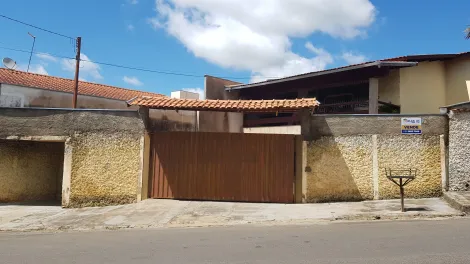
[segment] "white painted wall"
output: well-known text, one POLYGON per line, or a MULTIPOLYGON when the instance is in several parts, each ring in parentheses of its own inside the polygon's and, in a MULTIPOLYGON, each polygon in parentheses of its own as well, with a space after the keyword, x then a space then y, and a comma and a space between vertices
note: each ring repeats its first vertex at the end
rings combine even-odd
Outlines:
MULTIPOLYGON (((42 89, 5 84, 1 84, 0 89, 0 107, 33 107, 56 108, 72 108, 73 93, 69 93, 42 89), (17 101, 21 101, 21 105, 17 106, 17 101)), ((139 108, 134 106, 128 107, 125 101, 85 95, 78 95, 77 102, 78 108, 93 109, 118 109, 129 110, 139 108)), ((150 119, 157 119, 155 120, 165 119, 178 122, 189 123, 193 125, 197 125, 196 113, 192 111, 157 110, 152 108, 149 112, 150 119)), ((193 96, 194 93, 184 92, 184 96, 193 96)))

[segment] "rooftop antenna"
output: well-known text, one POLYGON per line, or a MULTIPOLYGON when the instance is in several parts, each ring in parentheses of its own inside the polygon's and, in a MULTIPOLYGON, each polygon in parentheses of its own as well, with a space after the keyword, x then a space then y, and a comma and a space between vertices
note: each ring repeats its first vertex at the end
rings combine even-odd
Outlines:
POLYGON ((27 72, 29 72, 29 69, 30 65, 33 52, 34 48, 35 42, 36 37, 29 32, 28 31, 28 35, 30 35, 33 39, 32 49, 31 49, 29 61, 28 65, 27 72))
POLYGON ((13 59, 6 57, 2 60, 4 66, 9 69, 13 69, 14 70, 17 66, 16 62, 13 59))

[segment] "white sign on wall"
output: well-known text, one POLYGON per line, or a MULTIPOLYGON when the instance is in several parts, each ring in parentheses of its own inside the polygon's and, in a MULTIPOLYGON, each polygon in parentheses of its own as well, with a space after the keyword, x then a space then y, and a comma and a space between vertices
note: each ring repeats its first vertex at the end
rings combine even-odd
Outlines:
POLYGON ((414 117, 415 118, 402 118, 401 121, 401 133, 404 134, 413 134, 418 135, 422 134, 422 120, 423 119, 414 117))

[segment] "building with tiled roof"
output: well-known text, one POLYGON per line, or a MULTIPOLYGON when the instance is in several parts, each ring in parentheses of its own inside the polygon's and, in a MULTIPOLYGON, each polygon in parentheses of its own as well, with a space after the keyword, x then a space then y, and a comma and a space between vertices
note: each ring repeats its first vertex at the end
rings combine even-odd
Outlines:
MULTIPOLYGON (((24 72, 22 71, 0 68, 0 107, 39 107, 62 108, 70 108, 72 104, 74 81, 70 79, 24 72)), ((83 81, 79 81, 78 92, 78 108, 85 108, 114 109, 126 109, 127 106, 125 102, 137 96, 146 96, 159 97, 164 96, 160 94, 128 89, 83 81)))
MULTIPOLYGON (((224 99, 261 100, 307 98, 315 98, 320 102, 320 106, 316 108, 316 114, 438 114, 440 106, 454 104, 470 100, 470 52, 462 53, 415 55, 402 56, 318 71, 280 78, 273 78, 260 82, 243 84, 208 76, 205 83, 206 99, 224 99)), ((300 120, 293 114, 266 114, 246 113, 243 118, 245 127, 296 125, 300 120)), ((203 113, 200 118, 205 118, 203 113)))

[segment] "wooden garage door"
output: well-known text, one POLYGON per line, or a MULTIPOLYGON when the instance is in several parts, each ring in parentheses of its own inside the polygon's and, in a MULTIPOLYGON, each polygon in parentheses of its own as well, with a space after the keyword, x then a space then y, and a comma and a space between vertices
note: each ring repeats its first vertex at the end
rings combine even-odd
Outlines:
POLYGON ((292 203, 294 198, 294 135, 243 134, 223 133, 161 132, 152 135, 152 158, 153 170, 151 197, 156 198, 168 198, 198 200, 231 201, 267 202, 292 203))

